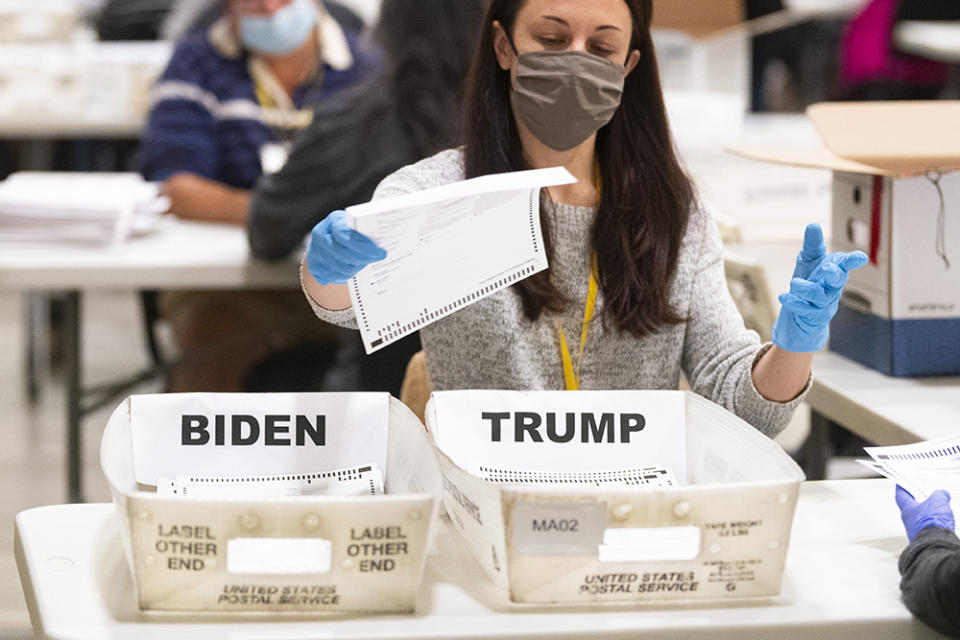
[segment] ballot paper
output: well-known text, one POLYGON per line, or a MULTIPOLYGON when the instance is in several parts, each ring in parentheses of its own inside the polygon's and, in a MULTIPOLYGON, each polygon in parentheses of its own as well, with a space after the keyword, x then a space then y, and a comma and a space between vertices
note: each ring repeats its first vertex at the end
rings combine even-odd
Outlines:
POLYGON ((170 200, 161 194, 159 185, 147 182, 137 173, 16 172, 0 183, 0 242, 29 242, 91 244, 106 245, 119 243, 130 237, 153 231, 161 225, 161 214, 169 210, 170 200))
POLYGON ((873 460, 864 462, 868 467, 900 484, 918 500, 923 501, 936 489, 947 489, 955 498, 960 498, 960 437, 950 437, 942 439, 927 441, 906 445, 879 447, 863 447, 873 460))
POLYGON ((508 469, 482 464, 476 464, 468 467, 469 472, 488 481, 497 483, 511 488, 535 486, 540 489, 553 486, 561 488, 565 491, 616 489, 628 487, 665 488, 679 485, 671 469, 655 466, 639 468, 584 471, 535 471, 527 469, 508 469))
POLYGON ((490 175, 346 208, 348 224, 374 241, 387 252, 387 257, 362 269, 349 283, 349 291, 366 353, 370 353, 468 305, 547 268, 547 263, 539 221, 540 188, 576 182, 572 175, 562 167, 490 175))
POLYGON ((267 476, 206 476, 178 475, 175 479, 159 478, 157 485, 158 494, 165 497, 204 498, 235 498, 252 499, 288 496, 316 495, 358 496, 383 494, 383 475, 375 463, 361 466, 307 474, 286 474, 267 476))

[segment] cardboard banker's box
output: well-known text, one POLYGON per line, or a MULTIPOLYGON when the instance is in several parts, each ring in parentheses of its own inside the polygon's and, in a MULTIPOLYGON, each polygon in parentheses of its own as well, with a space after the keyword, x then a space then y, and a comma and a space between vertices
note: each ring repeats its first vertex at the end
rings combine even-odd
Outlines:
POLYGON ((423 425, 402 403, 385 393, 287 393, 283 394, 171 394, 131 396, 112 414, 102 438, 101 463, 122 521, 123 539, 141 609, 155 611, 262 612, 306 614, 412 612, 425 565, 427 545, 439 503, 440 478, 437 462, 423 425))
POLYGON ((591 603, 719 599, 776 595, 779 591, 802 472, 778 445, 729 412, 693 393, 674 391, 450 391, 433 393, 425 417, 438 453, 443 480, 442 499, 454 527, 496 585, 515 603, 591 603))
POLYGON ((870 257, 867 265, 851 273, 838 310, 831 324, 830 349, 892 376, 960 375, 960 171, 960 101, 918 102, 823 103, 810 106, 807 111, 828 150, 818 153, 736 149, 735 153, 756 159, 833 171, 832 249, 841 251, 862 250, 870 257))

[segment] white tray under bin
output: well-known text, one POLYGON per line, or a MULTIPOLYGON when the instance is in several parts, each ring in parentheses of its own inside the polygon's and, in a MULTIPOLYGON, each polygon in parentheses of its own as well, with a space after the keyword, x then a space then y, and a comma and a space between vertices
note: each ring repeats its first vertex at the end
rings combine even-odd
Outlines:
POLYGON ((385 495, 361 497, 303 496, 251 500, 231 499, 161 498, 156 492, 140 490, 134 478, 129 397, 114 412, 108 422, 101 444, 101 463, 122 521, 123 540, 141 611, 246 612, 307 614, 413 612, 439 503, 440 474, 423 424, 400 402, 390 396, 385 495), (227 570, 228 541, 239 538, 268 540, 329 540, 331 557, 327 573, 238 575, 227 570), (208 553, 188 556, 170 568, 170 555, 158 552, 158 527, 191 526, 208 553), (392 527, 390 540, 372 541, 394 543, 361 569, 363 555, 353 546, 357 532, 392 527), (198 560, 192 568, 189 559, 198 560))
MULTIPOLYGON (((437 409, 443 396, 450 415, 460 413, 469 421, 462 406, 481 406, 492 412, 554 410, 570 392, 453 391, 433 393, 426 412, 426 424, 433 435, 443 477, 443 502, 462 543, 468 547, 496 585, 515 603, 591 605, 596 603, 753 598, 779 594, 794 514, 803 472, 779 446, 740 418, 690 391, 578 391, 579 398, 592 398, 591 409, 601 413, 612 396, 620 406, 633 401, 638 412, 656 394, 682 394, 678 412, 685 424, 687 484, 677 487, 587 491, 566 490, 563 486, 509 488, 471 474, 436 444, 438 430, 460 434, 459 450, 473 452, 466 456, 468 464, 482 463, 494 467, 505 464, 489 441, 461 442, 468 432, 479 432, 466 423, 449 424, 437 409), (655 533, 653 538, 692 533, 689 555, 681 559, 624 560, 622 555, 601 557, 599 539, 617 538, 629 529, 655 533)), ((602 468, 603 458, 599 458, 593 468, 602 468)))

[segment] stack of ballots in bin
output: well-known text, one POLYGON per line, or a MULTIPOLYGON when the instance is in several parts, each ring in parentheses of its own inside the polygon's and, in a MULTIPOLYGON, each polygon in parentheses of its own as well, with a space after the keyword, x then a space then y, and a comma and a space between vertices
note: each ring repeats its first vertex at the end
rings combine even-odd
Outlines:
POLYGON ((159 225, 161 214, 169 209, 169 200, 160 193, 159 185, 146 182, 136 173, 121 173, 16 172, 0 183, 0 242, 63 242, 98 245, 116 244, 134 235, 151 231, 159 225))

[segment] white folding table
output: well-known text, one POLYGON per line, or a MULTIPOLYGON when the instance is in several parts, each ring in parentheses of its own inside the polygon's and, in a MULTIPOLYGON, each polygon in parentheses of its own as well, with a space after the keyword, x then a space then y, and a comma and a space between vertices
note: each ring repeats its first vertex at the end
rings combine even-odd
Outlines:
POLYGON ((806 400, 814 410, 867 440, 878 445, 896 445, 960 435, 960 377, 926 378, 902 378, 888 376, 831 351, 823 351, 814 356, 814 384, 806 400))
POLYGON ((831 448, 829 440, 830 423, 834 423, 854 433, 873 444, 882 446, 911 443, 960 435, 960 377, 928 378, 905 378, 888 376, 831 351, 822 351, 814 355, 813 367, 814 383, 805 400, 811 408, 811 432, 805 447, 808 456, 805 467, 808 477, 821 478, 825 472, 826 460, 831 448))
POLYGON ((24 511, 17 516, 15 553, 34 630, 39 638, 141 640, 165 638, 374 639, 450 639, 513 638, 555 640, 559 638, 682 638, 686 640, 800 640, 921 639, 942 637, 912 617, 900 600, 897 560, 906 540, 895 503, 893 483, 884 479, 803 483, 797 508, 780 596, 739 601, 631 605, 590 608, 511 606, 495 588, 469 553, 457 545, 456 533, 442 525, 419 593, 417 610, 414 614, 325 618, 241 617, 149 614, 138 611, 132 580, 122 549, 118 513, 110 504, 49 506, 24 511))
POLYGON ((70 501, 82 499, 80 426, 84 410, 80 341, 82 293, 91 291, 187 288, 196 289, 293 289, 299 288, 298 259, 294 256, 273 264, 251 259, 245 231, 241 226, 183 221, 169 217, 159 231, 110 247, 40 244, 6 245, 0 251, 0 290, 62 292, 64 300, 64 354, 67 395, 67 481, 70 501))

